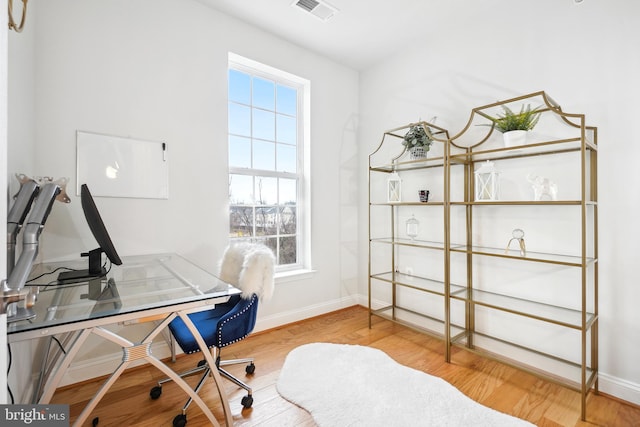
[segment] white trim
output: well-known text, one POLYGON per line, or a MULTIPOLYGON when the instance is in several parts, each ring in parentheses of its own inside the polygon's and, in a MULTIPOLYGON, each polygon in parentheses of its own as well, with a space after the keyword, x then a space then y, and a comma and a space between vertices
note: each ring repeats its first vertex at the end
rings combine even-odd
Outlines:
MULTIPOLYGON (((254 332, 264 331, 345 308, 355 305, 366 306, 367 300, 366 295, 358 294, 319 304, 313 305, 268 316, 258 319, 254 332)), ((122 352, 117 352, 89 359, 71 366, 60 385, 67 385, 97 377, 110 374, 113 370, 122 360, 122 352)), ((600 372, 599 377, 599 389, 603 393, 633 404, 640 405, 640 384, 635 383, 600 372)), ((160 359, 170 357, 171 353, 165 341, 153 342, 152 353, 160 359)), ((372 306, 384 306, 383 301, 373 301, 372 306)), ((176 352, 181 353, 178 346, 176 352)))
POLYGON ((317 316, 356 305, 358 305, 356 295, 343 297, 338 299, 296 309, 278 313, 273 315, 258 318, 254 332, 262 331, 271 329, 317 316))
MULTIPOLYGON (((357 304, 355 297, 344 297, 336 300, 310 306, 258 319, 254 332, 270 329, 284 325, 352 306, 357 304)), ((64 386, 111 374, 122 361, 122 350, 88 359, 83 360, 70 366, 59 386, 64 386)), ((169 358, 171 354, 168 344, 163 340, 152 343, 151 352, 158 359, 169 358)), ((146 363, 143 359, 131 364, 131 366, 138 366, 146 363)), ((180 348, 176 345, 176 354, 182 354, 180 348)), ((155 384, 150 383, 150 388, 155 384)), ((38 378, 34 378, 33 384, 38 378)))
MULTIPOLYGON (((60 386, 64 386, 111 374, 122 361, 123 355, 122 351, 111 353, 80 361, 71 365, 60 382, 60 386)), ((164 341, 158 341, 151 344, 151 352, 156 358, 161 359, 170 357, 171 353, 168 344, 164 341)), ((131 363, 129 368, 149 363, 143 359, 131 363)), ((181 353, 180 347, 176 347, 176 353, 181 353)), ((150 383, 150 388, 155 384, 150 383)))
POLYGON ((311 269, 311 222, 310 197, 311 179, 310 156, 310 90, 311 83, 309 80, 228 51, 228 68, 254 76, 267 79, 294 88, 297 93, 297 118, 298 122, 296 147, 297 151, 297 170, 295 174, 275 171, 266 171, 250 168, 241 168, 229 166, 229 175, 234 174, 253 176, 271 176, 297 179, 297 226, 296 235, 298 260, 295 265, 276 266, 276 272, 296 271, 300 269, 311 269))
POLYGON ((279 272, 275 274, 275 282, 276 284, 289 282, 293 281, 306 280, 311 279, 315 274, 317 270, 300 269, 295 270, 287 270, 279 272))
POLYGON ((640 405, 640 384, 635 383, 600 372, 599 375, 599 390, 602 392, 633 404, 640 405))

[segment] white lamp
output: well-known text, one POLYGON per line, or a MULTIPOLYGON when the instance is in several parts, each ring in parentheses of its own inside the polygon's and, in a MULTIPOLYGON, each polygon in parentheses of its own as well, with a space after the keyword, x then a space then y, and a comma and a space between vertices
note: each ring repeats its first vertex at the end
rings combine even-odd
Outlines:
POLYGON ((497 201, 499 197, 499 172, 494 168, 494 163, 490 161, 486 161, 474 172, 475 176, 475 201, 497 201))
POLYGON ((387 198, 388 202, 401 202, 401 179, 399 175, 394 171, 390 176, 387 181, 387 198))

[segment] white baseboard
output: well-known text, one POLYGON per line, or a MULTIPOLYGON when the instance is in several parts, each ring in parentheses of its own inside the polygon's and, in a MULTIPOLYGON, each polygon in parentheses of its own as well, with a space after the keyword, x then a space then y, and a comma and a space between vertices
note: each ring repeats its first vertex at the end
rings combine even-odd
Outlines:
MULTIPOLYGON (((273 328, 323 314, 358 304, 358 298, 351 296, 334 300, 264 317, 258 319, 254 331, 259 331, 273 328)), ((61 381, 60 386, 68 385, 111 374, 122 361, 122 351, 83 360, 72 364, 61 381)), ((170 357, 171 353, 168 344, 163 341, 153 342, 151 349, 153 355, 160 359, 170 357)), ((131 367, 146 363, 142 360, 132 363, 131 367)), ((176 352, 181 353, 178 347, 176 352)))
POLYGON ((622 379, 600 372, 599 375, 599 390, 603 393, 610 395, 633 404, 640 405, 640 384, 635 383, 622 379))
POLYGON ((359 300, 358 296, 346 296, 338 299, 296 309, 263 317, 258 318, 254 331, 261 331, 270 329, 309 318, 345 308, 359 304, 359 300))
MULTIPOLYGON (((123 354, 121 351, 112 353, 89 359, 86 359, 72 364, 68 369, 59 386, 64 386, 111 374, 118 366, 122 361, 123 354)), ((171 356, 170 348, 165 341, 160 342, 154 342, 151 347, 151 353, 158 358, 162 359, 171 356)), ((146 363, 143 359, 131 363, 129 367, 139 366, 146 363)))
MULTIPOLYGON (((357 305, 367 306, 367 297, 363 295, 354 295, 322 303, 259 318, 254 331, 266 330, 345 308, 350 306, 357 305)), ((67 385, 110 374, 122 360, 122 353, 118 352, 82 361, 71 366, 60 385, 67 385)), ((599 377, 599 391, 634 404, 640 405, 640 384, 635 383, 600 372, 599 377)), ((170 351, 168 345, 162 341, 152 344, 152 353, 159 358, 165 358, 170 356, 170 351)), ((385 304, 380 301, 372 301, 373 308, 381 307, 385 304)), ((138 364, 145 363, 141 360, 138 364)))

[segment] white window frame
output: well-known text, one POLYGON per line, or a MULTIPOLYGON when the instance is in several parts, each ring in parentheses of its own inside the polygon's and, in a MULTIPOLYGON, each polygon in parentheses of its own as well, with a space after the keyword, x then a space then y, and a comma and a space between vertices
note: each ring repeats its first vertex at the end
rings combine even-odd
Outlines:
MULTIPOLYGON (((309 155, 310 135, 310 81, 289 73, 230 52, 228 56, 228 70, 234 69, 253 76, 260 77, 291 87, 297 88, 297 116, 298 120, 297 137, 297 173, 298 177, 297 196, 297 264, 277 265, 276 270, 279 276, 287 276, 299 272, 303 273, 311 271, 311 241, 310 178, 310 159, 309 155)), ((254 169, 228 166, 229 176, 235 174, 256 176, 254 169)), ((276 172, 270 174, 260 170, 258 175, 265 176, 279 176, 283 175, 276 172)))

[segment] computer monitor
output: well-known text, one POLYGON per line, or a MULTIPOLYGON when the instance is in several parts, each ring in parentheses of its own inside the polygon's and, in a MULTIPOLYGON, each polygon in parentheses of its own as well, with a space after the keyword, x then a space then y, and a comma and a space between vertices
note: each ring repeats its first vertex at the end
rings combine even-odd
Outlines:
POLYGON ((70 283, 86 281, 92 278, 101 277, 105 276, 107 272, 102 265, 102 253, 104 252, 111 262, 116 265, 121 265, 122 262, 116 250, 104 224, 96 205, 87 185, 82 183, 81 190, 81 203, 86 220, 99 247, 81 255, 88 257, 88 268, 85 270, 77 270, 60 273, 57 279, 59 283, 70 283))

